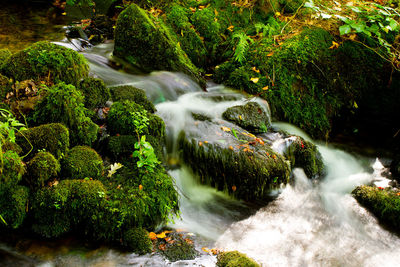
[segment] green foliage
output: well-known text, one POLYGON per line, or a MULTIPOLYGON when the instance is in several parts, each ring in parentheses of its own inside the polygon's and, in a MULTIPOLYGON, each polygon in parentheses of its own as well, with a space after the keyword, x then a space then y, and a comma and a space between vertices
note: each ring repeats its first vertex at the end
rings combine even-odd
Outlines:
POLYGON ((142 254, 151 253, 152 251, 152 242, 149 236, 149 232, 142 228, 132 228, 134 229, 130 229, 124 233, 124 243, 128 248, 133 250, 135 253, 142 254))
POLYGON ((63 176, 72 179, 79 179, 90 178, 97 179, 102 175, 103 171, 103 162, 101 158, 96 151, 89 147, 81 146, 76 146, 69 151, 65 157, 62 162, 62 172, 63 176))
POLYGON ((4 64, 3 73, 7 76, 11 77, 19 81, 33 79, 40 81, 55 82, 63 82, 76 85, 80 79, 87 77, 89 68, 87 63, 84 57, 75 51, 58 45, 47 42, 38 42, 23 50, 14 54, 7 59, 4 64))
POLYGON ((84 79, 80 81, 78 86, 77 89, 81 91, 83 93, 85 101, 84 102, 85 107, 89 109, 93 109, 99 107, 104 106, 107 101, 111 98, 110 91, 101 79, 93 78, 89 77, 84 79))
POLYGON ((144 90, 127 85, 123 86, 121 86, 111 87, 110 89, 113 101, 117 102, 122 102, 126 100, 128 100, 132 102, 134 102, 142 106, 150 113, 154 113, 156 110, 153 103, 149 101, 144 90))
POLYGON ((10 186, 18 184, 18 183, 21 179, 23 174, 24 174, 25 170, 24 164, 21 159, 16 152, 9 150, 2 153, 2 166, 0 178, 0 186, 10 186))
POLYGON ((29 189, 23 186, 14 186, 8 187, 1 183, 0 188, 0 227, 5 226, 11 228, 16 229, 20 227, 24 221, 27 211, 26 211, 28 203, 29 195, 29 189))
POLYGON ((254 41, 248 36, 243 32, 235 32, 232 37, 233 40, 237 40, 236 47, 235 46, 234 60, 240 63, 241 64, 243 64, 246 59, 245 55, 248 50, 249 46, 249 43, 253 43, 254 41))
POLYGON ((33 159, 28 162, 27 167, 27 173, 26 178, 31 187, 35 188, 39 188, 44 186, 49 179, 57 176, 60 170, 60 164, 51 153, 47 152, 38 152, 33 158, 33 159))
POLYGON ((236 266, 245 267, 259 267, 260 265, 253 260, 248 257, 244 254, 237 251, 230 251, 228 252, 221 252, 217 257, 218 260, 216 266, 219 267, 232 267, 236 266))
POLYGON ((52 154, 58 160, 62 158, 66 153, 69 147, 69 132, 67 128, 63 125, 59 123, 55 123, 51 124, 47 124, 36 127, 26 129, 17 134, 16 139, 17 143, 22 149, 24 153, 28 153, 33 147, 32 156, 36 154, 39 150, 48 152, 52 154))
POLYGON ((69 128, 71 137, 71 144, 90 145, 97 139, 98 126, 91 121, 86 115, 87 110, 84 106, 84 98, 81 93, 72 85, 67 85, 64 83, 60 83, 47 89, 46 95, 36 106, 33 115, 33 121, 37 124, 50 123, 57 122, 62 123, 69 128))
POLYGON ((143 135, 140 140, 140 141, 135 144, 135 149, 136 149, 133 153, 133 157, 138 158, 137 165, 138 168, 142 168, 146 170, 147 172, 152 173, 153 173, 155 168, 157 167, 160 162, 158 160, 153 148, 150 143, 146 141, 146 137, 147 136, 143 135))

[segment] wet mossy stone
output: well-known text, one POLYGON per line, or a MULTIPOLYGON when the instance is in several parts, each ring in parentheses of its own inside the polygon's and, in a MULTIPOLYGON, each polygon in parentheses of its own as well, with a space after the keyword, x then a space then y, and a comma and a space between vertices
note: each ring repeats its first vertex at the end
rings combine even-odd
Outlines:
POLYGON ((142 228, 134 228, 129 230, 124 233, 123 241, 124 245, 128 247, 128 248, 141 255, 144 254, 151 253, 153 245, 151 240, 149 236, 149 232, 146 230, 142 228))
POLYGON ((28 201, 29 199, 29 188, 22 186, 15 186, 7 187, 2 184, 0 187, 0 214, 6 223, 6 224, 0 219, 0 228, 4 227, 16 229, 20 227, 26 218, 28 201))
POLYGON ((105 204, 106 190, 102 183, 97 180, 61 180, 58 184, 51 187, 45 187, 36 192, 32 198, 31 210, 33 226, 33 231, 44 237, 57 237, 72 231, 77 231, 84 234, 92 224, 101 223, 99 216, 105 204))
POLYGON ((60 170, 60 164, 51 153, 47 152, 39 152, 28 162, 27 167, 27 173, 26 177, 31 187, 35 188, 39 188, 44 186, 49 179, 57 176, 60 170))
POLYGON ((25 167, 23 162, 19 155, 15 152, 11 150, 10 150, 3 152, 2 157, 0 164, 1 164, 0 175, 0 186, 7 186, 7 187, 15 185, 20 181, 25 171, 25 167))
POLYGON ((25 154, 29 152, 31 153, 29 154, 32 158, 39 150, 48 152, 52 154, 58 160, 63 157, 66 153, 69 147, 69 132, 67 128, 62 124, 58 123, 54 123, 50 124, 46 124, 36 127, 29 128, 23 131, 19 134, 17 134, 17 143, 22 149, 25 154))
POLYGON ((398 195, 398 191, 395 191, 387 189, 380 189, 376 187, 368 186, 359 186, 353 190, 352 194, 356 200, 374 214, 379 220, 379 221, 384 223, 398 231, 400 230, 400 195, 398 195))
POLYGON ((119 15, 116 25, 115 34, 115 42, 114 55, 123 59, 147 72, 155 70, 164 70, 182 72, 190 76, 198 83, 205 85, 205 82, 201 76, 199 71, 193 64, 180 46, 176 38, 176 34, 165 25, 164 22, 156 18, 135 4, 132 4, 119 15))
POLYGON ((128 100, 134 102, 144 107, 148 112, 153 113, 156 111, 154 104, 150 101, 148 99, 144 90, 128 85, 123 85, 125 86, 121 86, 111 87, 110 89, 113 101, 117 102, 123 102, 121 101, 128 100))
POLYGON ((78 86, 77 89, 81 91, 83 93, 84 97, 84 104, 86 108, 91 109, 104 106, 105 104, 111 97, 109 88, 107 88, 103 81, 100 79, 90 77, 84 79, 80 81, 78 86))
POLYGON ((91 146, 93 142, 97 139, 97 135, 99 128, 87 115, 87 110, 84 106, 84 95, 72 85, 63 83, 60 83, 47 89, 45 97, 36 104, 32 119, 36 124, 53 123, 62 123, 67 126, 70 132, 70 141, 72 145, 86 145, 91 146))
POLYGON ((219 267, 235 267, 233 266, 242 267, 260 267, 260 265, 252 259, 250 258, 245 254, 241 253, 237 251, 231 251, 227 252, 221 252, 217 257, 217 262, 216 266, 219 267))
POLYGON ((78 179, 91 178, 95 179, 99 178, 102 174, 104 169, 102 160, 98 153, 93 149, 89 147, 85 146, 77 146, 69 150, 62 162, 62 175, 69 178, 74 179, 78 179))
POLYGON ((269 117, 266 111, 261 105, 256 102, 249 102, 244 105, 240 105, 228 108, 222 115, 223 119, 230 121, 243 128, 251 132, 258 133, 266 131, 270 125, 269 121, 269 117))
POLYGON ((14 54, 5 61, 3 68, 3 73, 7 76, 11 77, 18 81, 28 80, 28 79, 51 81, 55 83, 62 82, 77 85, 79 80, 88 76, 89 67, 85 58, 77 52, 71 49, 48 42, 44 41, 33 44, 25 49, 14 54))
POLYGON ((202 183, 210 185, 222 191, 226 191, 239 199, 254 202, 263 202, 270 199, 269 194, 270 191, 279 187, 282 183, 286 184, 289 180, 290 168, 284 157, 276 153, 267 145, 262 140, 257 138, 244 130, 232 124, 228 124, 218 125, 211 122, 204 121, 198 122, 197 129, 188 129, 180 134, 178 140, 181 160, 193 169, 202 183))
POLYGON ((296 167, 303 168, 303 169, 308 178, 316 178, 322 176, 324 173, 324 166, 322 157, 316 145, 308 141, 307 141, 300 137, 296 137, 296 139, 290 145, 284 155, 290 160, 292 169, 296 167))
POLYGON ((9 78, 1 74, 0 75, 0 101, 1 103, 4 99, 5 100, 7 93, 12 91, 11 83, 9 78))
POLYGON ((173 262, 183 260, 191 260, 195 259, 198 254, 196 250, 193 242, 188 235, 180 234, 174 232, 168 236, 173 242, 169 243, 164 240, 158 240, 158 247, 163 246, 163 250, 159 249, 159 252, 166 257, 169 261, 173 262))

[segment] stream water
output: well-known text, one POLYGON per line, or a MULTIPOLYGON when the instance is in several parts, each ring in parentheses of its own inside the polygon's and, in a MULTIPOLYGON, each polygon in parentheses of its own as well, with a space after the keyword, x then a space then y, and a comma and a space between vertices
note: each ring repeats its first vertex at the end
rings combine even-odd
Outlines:
MULTIPOLYGON (((327 175, 320 181, 313 181, 307 178, 301 169, 293 170, 293 183, 282 188, 276 192, 276 199, 264 207, 254 212, 249 206, 207 186, 201 185, 197 182, 189 167, 178 163, 175 143, 179 132, 183 129, 195 129, 196 125, 191 113, 202 113, 213 120, 222 120, 221 114, 228 107, 248 101, 245 96, 222 86, 209 83, 207 93, 182 73, 156 72, 149 75, 132 75, 112 69, 109 59, 112 51, 112 44, 103 44, 82 52, 90 62, 92 75, 104 80, 108 86, 129 84, 145 90, 150 100, 156 103, 157 113, 166 121, 168 142, 168 157, 177 167, 170 170, 170 174, 175 180, 180 196, 181 216, 170 226, 174 228, 182 228, 194 234, 199 251, 202 246, 214 247, 226 250, 238 250, 253 258, 264 266, 396 266, 400 260, 400 238, 381 227, 374 218, 351 197, 350 193, 357 185, 386 180, 380 175, 384 168, 377 162, 371 166, 372 172, 362 164, 359 158, 325 144, 318 145, 327 169, 327 175), (218 102, 204 95, 220 95, 218 102)), ((203 252, 196 260, 171 263, 156 255, 139 256, 109 250, 99 256, 87 259, 69 254, 63 255, 39 265, 44 266, 215 266, 216 258, 203 252)), ((291 141, 290 137, 285 140, 278 132, 261 136, 273 144, 273 148, 278 151, 283 151, 291 141)), ((273 127, 310 139, 305 133, 293 126, 285 123, 273 123, 273 127)), ((268 104, 264 101, 256 98, 249 101, 257 101, 268 111, 268 104)), ((79 44, 61 43, 74 49, 79 49, 79 44)))

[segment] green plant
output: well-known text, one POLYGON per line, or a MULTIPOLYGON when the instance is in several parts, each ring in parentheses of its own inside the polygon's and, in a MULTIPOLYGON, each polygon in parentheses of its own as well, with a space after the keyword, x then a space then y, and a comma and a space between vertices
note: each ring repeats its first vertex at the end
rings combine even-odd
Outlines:
POLYGON ((138 160, 137 164, 138 168, 142 168, 143 167, 146 171, 151 172, 153 172, 155 167, 160 163, 157 158, 156 153, 155 155, 154 149, 150 143, 146 141, 146 137, 144 134, 140 139, 135 145, 135 149, 136 149, 133 153, 133 157, 138 158, 138 160))
POLYGON ((234 55, 234 60, 242 64, 245 62, 246 58, 247 57, 245 57, 249 47, 249 43, 255 43, 253 42, 255 41, 248 36, 242 31, 238 31, 240 32, 235 32, 232 36, 232 40, 237 40, 234 55))

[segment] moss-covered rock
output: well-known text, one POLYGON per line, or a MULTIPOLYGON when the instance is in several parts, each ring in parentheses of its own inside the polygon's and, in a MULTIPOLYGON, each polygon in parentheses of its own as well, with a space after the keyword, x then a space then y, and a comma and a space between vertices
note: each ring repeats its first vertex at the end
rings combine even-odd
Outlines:
POLYGON ((1 74, 0 75, 0 102, 4 100, 6 97, 7 93, 11 92, 12 91, 12 87, 9 78, 1 74))
POLYGON ((257 102, 249 102, 248 104, 231 107, 229 108, 222 114, 223 118, 234 123, 239 126, 251 132, 258 133, 266 131, 270 125, 269 118, 267 113, 264 108, 260 106, 257 102))
POLYGON ((11 150, 9 150, 4 152, 1 156, 0 169, 0 186, 5 186, 9 187, 18 184, 18 183, 21 179, 25 171, 25 166, 21 159, 17 153, 11 150))
POLYGON ((227 252, 221 252, 217 257, 218 260, 216 266, 221 267, 231 267, 235 266, 239 267, 260 267, 260 265, 253 260, 249 258, 246 254, 241 253, 237 251, 231 251, 227 252))
POLYGON ((121 13, 118 18, 115 31, 115 42, 114 55, 124 59, 130 63, 143 69, 148 72, 155 70, 164 70, 184 72, 196 80, 204 85, 204 82, 200 75, 199 71, 192 63, 186 54, 181 48, 176 39, 176 35, 160 20, 154 17, 133 3, 121 13))
POLYGON ((86 78, 80 81, 78 87, 77 85, 77 89, 81 91, 83 94, 85 99, 84 104, 86 108, 91 109, 98 107, 104 106, 107 101, 111 98, 110 91, 101 79, 93 78, 89 77, 91 78, 86 78))
POLYGON ((219 190, 224 190, 238 198, 248 201, 264 201, 269 199, 269 193, 271 189, 278 188, 281 183, 288 183, 290 170, 287 162, 281 155, 277 154, 267 145, 262 140, 239 128, 232 127, 232 125, 221 126, 207 121, 197 123, 197 130, 188 130, 180 134, 178 142, 181 153, 181 157, 183 161, 193 168, 198 175, 201 182, 215 187, 219 190))
POLYGON ((400 230, 400 223, 399 219, 400 213, 400 195, 395 191, 377 188, 378 187, 364 186, 359 186, 351 193, 354 197, 360 204, 364 206, 369 210, 382 222, 396 229, 396 230, 400 230))
POLYGON ((60 164, 51 153, 47 152, 39 152, 28 162, 27 167, 27 178, 28 182, 32 187, 36 188, 43 187, 49 179, 57 176, 60 170, 60 164))
POLYGON ((86 115, 87 110, 84 106, 84 98, 81 92, 76 89, 73 85, 68 85, 64 83, 60 83, 47 89, 46 95, 36 106, 33 114, 32 119, 36 124, 53 123, 62 123, 68 127, 70 131, 70 140, 72 145, 87 145, 91 146, 93 142, 97 139, 97 135, 99 127, 90 120, 86 115))
POLYGON ((62 162, 62 170, 63 176, 74 179, 78 179, 91 178, 95 179, 99 178, 102 174, 104 169, 102 160, 98 153, 93 149, 89 147, 83 146, 77 146, 69 150, 62 162))
POLYGON ((79 80, 85 77, 87 77, 89 69, 88 65, 84 57, 75 51, 58 45, 43 41, 36 43, 25 49, 12 55, 4 62, 3 73, 7 76, 11 77, 19 81, 31 79, 45 81, 62 82, 77 85, 79 80))
POLYGON ((130 249, 139 254, 142 254, 151 253, 153 245, 151 240, 149 236, 149 232, 146 230, 142 228, 132 228, 134 229, 129 229, 124 235, 123 241, 125 245, 126 246, 130 249))
POLYGON ((3 152, 8 151, 10 150, 15 152, 19 155, 21 155, 22 151, 22 148, 16 143, 12 142, 8 140, 5 143, 1 144, 1 149, 3 152))
POLYGON ((27 212, 27 208, 29 196, 29 188, 22 186, 15 186, 7 187, 2 184, 0 186, 0 214, 6 223, 6 224, 0 219, 0 226, 4 226, 15 229, 20 227, 24 221, 27 212))
POLYGON ((148 99, 144 90, 132 86, 126 85, 122 86, 111 87, 110 89, 113 101, 124 102, 122 101, 128 100, 136 103, 144 107, 148 112, 153 113, 156 111, 154 104, 150 101, 148 99))
POLYGON ((0 70, 1 72, 1 67, 5 60, 6 61, 12 54, 10 50, 6 48, 7 49, 0 49, 0 70))
POLYGON ((17 142, 20 146, 25 154, 29 152, 32 158, 39 150, 49 152, 58 160, 63 157, 66 153, 69 147, 69 132, 67 128, 63 125, 59 123, 54 123, 50 124, 46 124, 36 127, 29 128, 23 131, 19 134, 17 134, 17 142))
POLYGON ((191 260, 195 259, 198 254, 195 248, 193 240, 187 235, 183 233, 178 233, 174 232, 174 233, 167 235, 171 242, 167 242, 164 240, 158 240, 157 244, 158 250, 161 254, 165 256, 169 261, 173 262, 181 260, 191 260))
POLYGON ((323 162, 322 157, 317 147, 311 142, 307 141, 300 137, 296 137, 296 139, 290 145, 284 155, 290 160, 292 168, 299 167, 303 169, 308 178, 315 178, 323 175, 324 171, 324 166, 323 162))
POLYGON ((57 237, 74 230, 83 233, 89 228, 91 224, 97 223, 102 219, 97 216, 105 204, 106 189, 100 181, 92 180, 64 180, 59 183, 51 187, 46 187, 36 192, 33 197, 31 209, 33 220, 33 230, 37 233, 45 237, 57 237))

